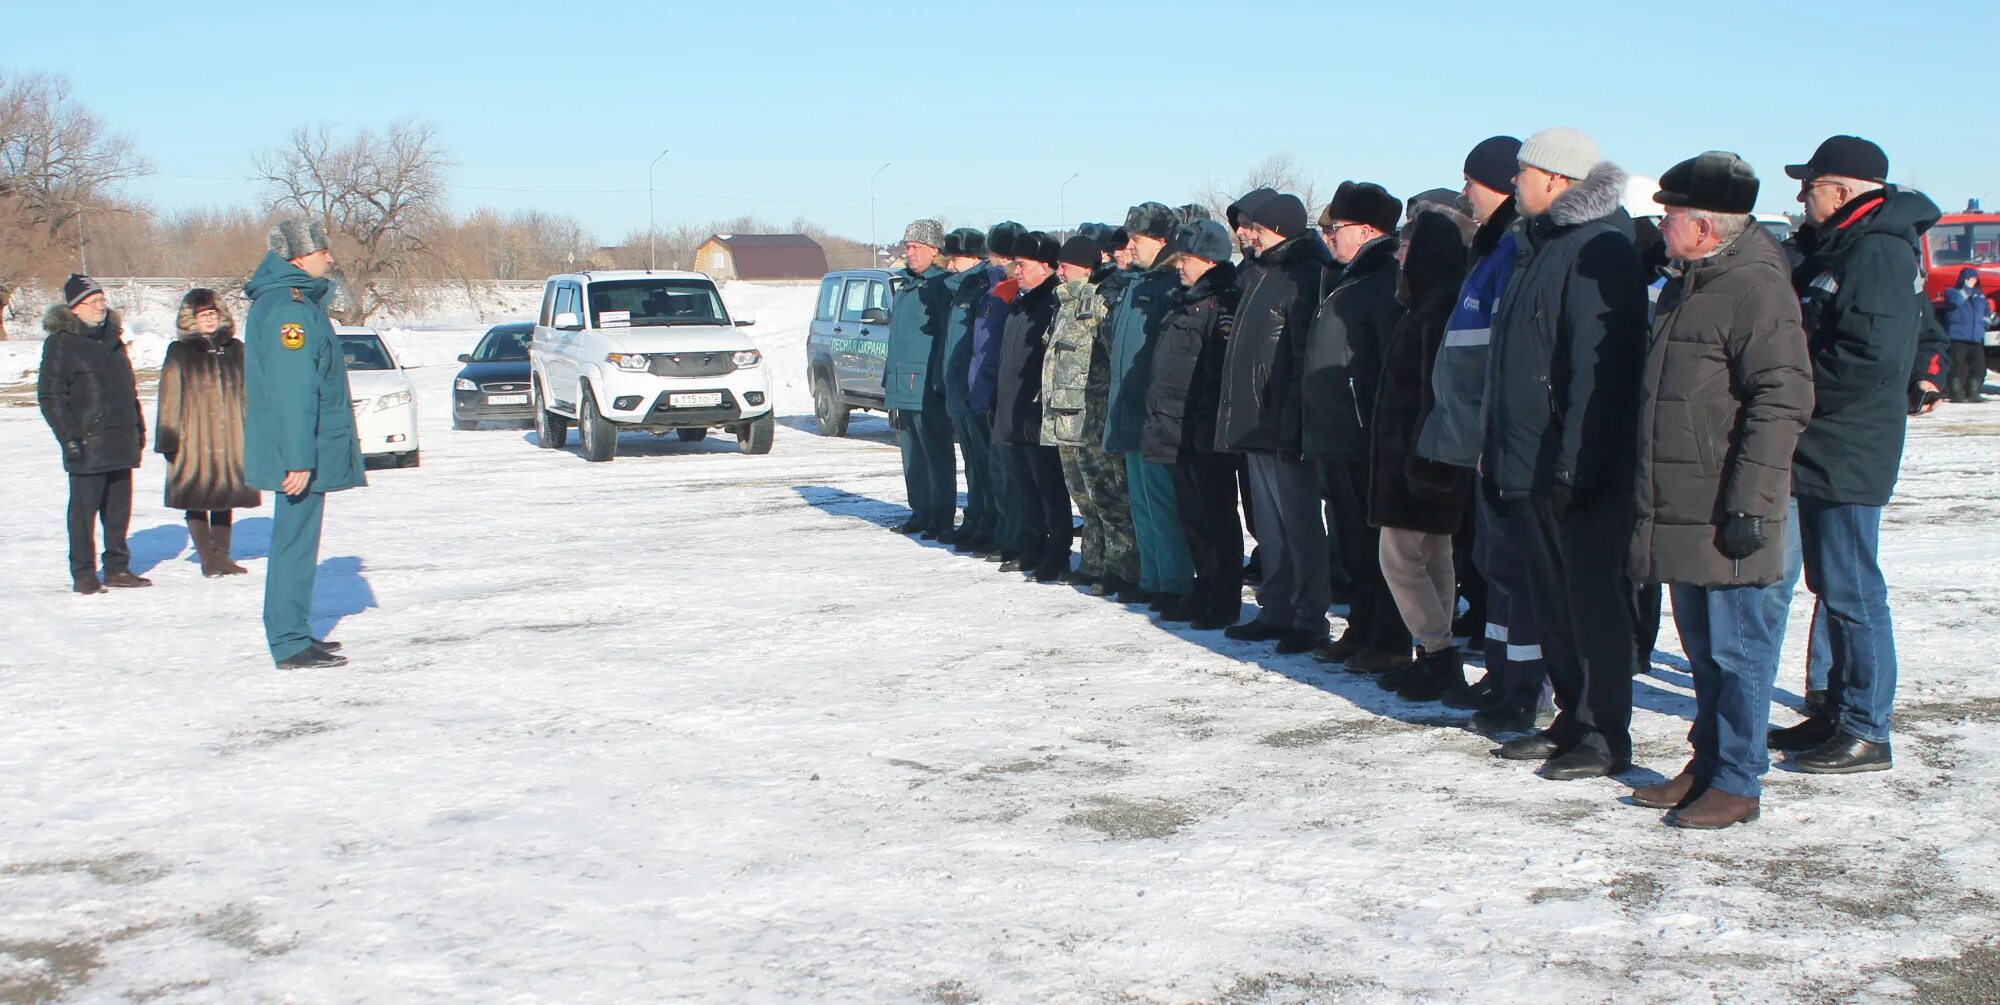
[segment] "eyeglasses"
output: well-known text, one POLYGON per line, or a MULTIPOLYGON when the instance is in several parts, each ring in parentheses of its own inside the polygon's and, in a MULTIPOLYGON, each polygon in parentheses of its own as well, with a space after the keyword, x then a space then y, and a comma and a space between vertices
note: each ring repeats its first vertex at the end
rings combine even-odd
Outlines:
POLYGON ((1329 237, 1344 229, 1351 227, 1365 226, 1366 224, 1350 222, 1336 224, 1332 226, 1320 226, 1321 232, 1329 237))

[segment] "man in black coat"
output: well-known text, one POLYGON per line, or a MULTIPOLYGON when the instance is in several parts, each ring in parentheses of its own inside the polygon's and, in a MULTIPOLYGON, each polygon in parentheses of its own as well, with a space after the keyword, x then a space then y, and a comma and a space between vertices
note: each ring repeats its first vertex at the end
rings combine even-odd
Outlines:
POLYGON ((1877 145, 1855 136, 1835 136, 1824 142, 1806 164, 1789 166, 1809 221, 1795 238, 1804 259, 1793 273, 1812 359, 1815 394, 1812 418, 1798 441, 1793 474, 1805 579, 1822 606, 1833 658, 1823 710, 1803 723, 1770 734, 1771 747, 1797 753, 1795 765, 1810 774, 1887 770, 1891 766, 1890 723, 1898 672, 1887 589, 1877 561, 1880 519, 1898 476, 1910 403, 1934 403, 1944 382, 1943 342, 1923 293, 1918 243, 1940 216, 1939 208, 1920 192, 1885 183, 1888 159, 1877 145))
POLYGON ((148 587, 151 582, 132 573, 126 538, 132 507, 132 471, 140 466, 146 433, 120 317, 109 309, 104 291, 88 276, 72 275, 63 286, 64 303, 50 306, 43 321, 46 337, 37 384, 37 400, 43 415, 61 447, 64 466, 71 480, 68 514, 69 558, 73 589, 80 594, 97 594, 108 588, 148 587), (99 583, 94 525, 101 523, 104 534, 103 583, 99 583))
POLYGON ((1308 653, 1326 638, 1330 582, 1318 471, 1302 457, 1301 381, 1305 341, 1318 300, 1319 283, 1330 256, 1325 245, 1308 227, 1303 202, 1288 193, 1264 200, 1248 213, 1260 265, 1243 287, 1235 330, 1224 359, 1215 441, 1217 449, 1247 454, 1262 558, 1258 617, 1227 630, 1229 638, 1246 641, 1277 641, 1280 654, 1308 653))
POLYGON ((1604 776, 1629 770, 1633 637, 1626 561, 1634 520, 1632 499, 1638 401, 1647 327, 1647 298, 1627 213, 1620 206, 1626 174, 1614 164, 1599 161, 1595 142, 1576 130, 1556 127, 1533 135, 1521 146, 1515 196, 1524 221, 1518 232, 1517 265, 1493 317, 1482 465, 1484 490, 1499 507, 1521 507, 1528 519, 1522 548, 1543 630, 1543 654, 1560 713, 1549 730, 1503 744, 1497 753, 1506 759, 1545 761, 1541 775, 1556 780, 1604 776))
POLYGON ((1373 414, 1384 348, 1404 309, 1397 299, 1397 232, 1403 204, 1378 184, 1343 181, 1319 221, 1339 271, 1317 309, 1306 342, 1302 380, 1303 453, 1320 471, 1329 533, 1335 536, 1351 592, 1347 628, 1340 638, 1314 649, 1315 660, 1342 664, 1353 674, 1381 674, 1410 664, 1411 638, 1381 571, 1379 530, 1369 522, 1369 419, 1373 414))
POLYGON ((1036 230, 1021 237, 1014 247, 1021 292, 1013 304, 1003 330, 994 405, 993 435, 1010 467, 1010 483, 1026 502, 1030 541, 1019 557, 1001 565, 1001 571, 1020 571, 1042 582, 1052 581, 1068 568, 1073 526, 1071 505, 1058 447, 1041 444, 1043 364, 1057 307, 1059 244, 1051 235, 1036 230))

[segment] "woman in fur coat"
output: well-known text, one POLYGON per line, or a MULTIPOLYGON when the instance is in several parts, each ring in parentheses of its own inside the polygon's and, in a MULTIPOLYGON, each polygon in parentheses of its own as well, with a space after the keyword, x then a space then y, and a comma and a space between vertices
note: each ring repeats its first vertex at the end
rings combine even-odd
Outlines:
POLYGON ((234 509, 259 506, 260 494, 245 483, 243 471, 243 435, 245 407, 243 343, 236 337, 233 320, 213 290, 196 288, 185 296, 178 313, 178 337, 165 356, 160 377, 155 450, 169 461, 164 501, 168 508, 184 510, 189 531, 206 577, 244 574, 247 570, 230 560, 234 509))

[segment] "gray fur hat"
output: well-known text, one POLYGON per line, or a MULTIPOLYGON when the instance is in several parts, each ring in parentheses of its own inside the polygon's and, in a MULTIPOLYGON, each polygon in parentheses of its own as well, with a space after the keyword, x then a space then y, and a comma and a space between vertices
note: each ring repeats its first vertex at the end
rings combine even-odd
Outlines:
POLYGON ((271 227, 267 240, 268 250, 286 260, 297 260, 318 251, 330 249, 330 243, 323 225, 319 222, 300 217, 281 219, 271 227))
POLYGON ((1228 230, 1220 223, 1211 219, 1202 219, 1183 226, 1175 243, 1181 253, 1212 262, 1226 262, 1231 260, 1233 253, 1233 244, 1228 230))
POLYGON ((902 238, 905 243, 913 242, 939 249, 943 248, 945 240, 944 230, 938 221, 926 218, 914 221, 906 227, 902 238))

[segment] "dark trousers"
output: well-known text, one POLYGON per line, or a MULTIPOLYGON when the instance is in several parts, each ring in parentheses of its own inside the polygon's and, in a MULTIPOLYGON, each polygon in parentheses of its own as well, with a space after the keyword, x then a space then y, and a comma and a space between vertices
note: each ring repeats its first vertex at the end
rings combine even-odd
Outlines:
POLYGON ((74 576, 90 575, 97 570, 95 530, 100 523, 104 533, 103 570, 106 575, 129 571, 130 557, 127 539, 132 507, 132 471, 125 470, 99 474, 70 476, 70 496, 67 514, 70 570, 74 576))
POLYGON ((186 521, 207 523, 211 526, 224 527, 233 525, 233 510, 226 509, 213 511, 193 510, 185 511, 186 521))
POLYGON ((1550 735, 1565 748, 1589 744, 1618 761, 1629 761, 1634 657, 1632 602, 1635 591, 1625 571, 1635 517, 1628 493, 1580 491, 1566 514, 1557 517, 1548 497, 1536 495, 1512 504, 1525 509, 1531 521, 1523 547, 1542 630, 1544 660, 1559 710, 1550 735))
POLYGON ((991 541, 997 537, 998 522, 991 470, 992 450, 988 423, 983 415, 964 414, 951 416, 952 434, 962 456, 967 486, 967 501, 964 510, 964 527, 975 539, 991 541))
POLYGON ((1663 587, 1659 584, 1635 584, 1632 596, 1632 610, 1634 633, 1635 671, 1644 671, 1650 668, 1651 660, 1662 624, 1662 609, 1663 587))
POLYGON ((1481 493, 1474 503, 1479 524, 1477 565, 1486 572, 1487 598, 1484 648, 1489 674, 1496 674, 1497 693, 1506 708, 1517 710, 1536 708, 1546 674, 1543 663, 1542 634, 1534 604, 1533 579, 1528 573, 1522 548, 1531 524, 1522 506, 1512 506, 1504 513, 1496 512, 1481 493))
POLYGON ((1241 609, 1244 536, 1237 509, 1239 457, 1191 451, 1172 467, 1177 513, 1181 530, 1188 544, 1193 567, 1193 594, 1205 615, 1234 617, 1241 609))
POLYGON ((1411 636, 1383 576, 1380 563, 1380 530, 1370 524, 1368 510, 1368 465, 1366 461, 1318 461, 1329 518, 1329 530, 1338 536, 1337 552, 1345 569, 1350 597, 1348 623, 1344 637, 1371 650, 1410 655, 1411 636))
POLYGON ((952 529, 957 499, 951 423, 942 397, 926 397, 921 410, 898 410, 898 435, 906 486, 906 498, 912 511, 910 521, 918 527, 940 533, 952 529))
POLYGON ((1001 545, 1003 551, 1019 555, 1038 545, 1042 535, 1041 512, 1032 481, 1023 482, 1021 471, 1022 461, 1016 456, 1022 447, 994 439, 992 443, 990 471, 994 487, 996 527, 996 543, 1001 545))
POLYGON ((1058 447, 1033 444, 1010 444, 1014 466, 1013 475, 1025 493, 1025 501, 1032 512, 1033 539, 1023 553, 1025 568, 1029 557, 1037 568, 1060 560, 1066 565, 1073 532, 1073 514, 1058 447))
POLYGON ((1981 400, 1986 369, 1985 362, 1985 348, 1979 343, 1953 341, 1949 349, 1949 373, 1946 390, 1949 400, 1958 402, 1981 400))
POLYGON ((1321 480, 1317 463, 1285 460, 1275 455, 1259 453, 1248 456, 1263 578, 1257 593, 1260 610, 1258 620, 1269 626, 1296 631, 1326 632, 1330 588, 1327 536, 1322 514, 1321 480))
POLYGON ((267 568, 263 617, 269 646, 275 663, 303 652, 313 641, 309 623, 326 495, 312 491, 297 497, 274 493, 272 541, 267 568))
MULTIPOLYGON (((1486 621, 1488 594, 1487 580, 1477 560, 1478 546, 1478 519, 1475 509, 1468 508, 1463 525, 1453 539, 1453 557, 1459 595, 1468 604, 1463 619, 1474 626, 1483 625, 1486 621)), ((1476 633, 1471 644, 1477 647, 1478 639, 1476 633)))

